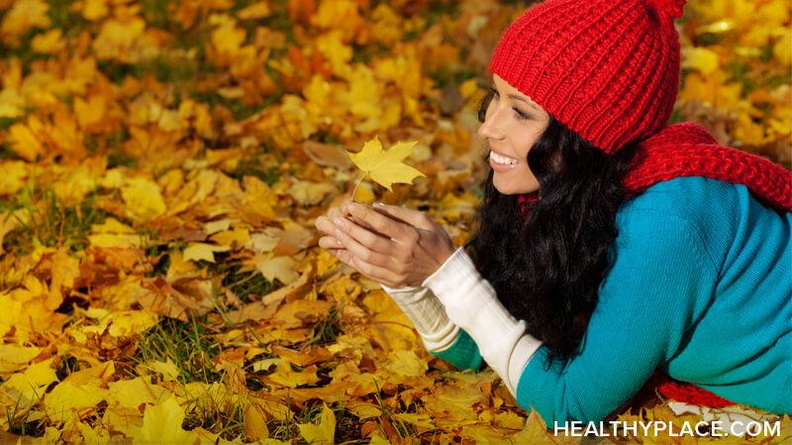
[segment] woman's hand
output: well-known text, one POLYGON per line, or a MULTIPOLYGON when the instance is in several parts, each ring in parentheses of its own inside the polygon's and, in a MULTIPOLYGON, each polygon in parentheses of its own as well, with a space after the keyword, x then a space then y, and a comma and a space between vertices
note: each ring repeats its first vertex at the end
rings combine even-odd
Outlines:
POLYGON ((378 204, 374 207, 354 202, 346 205, 341 209, 331 209, 327 216, 316 219, 316 227, 325 234, 319 241, 320 246, 327 249, 342 261, 372 279, 390 287, 419 286, 442 265, 455 250, 450 238, 443 228, 423 213, 398 207, 378 204))

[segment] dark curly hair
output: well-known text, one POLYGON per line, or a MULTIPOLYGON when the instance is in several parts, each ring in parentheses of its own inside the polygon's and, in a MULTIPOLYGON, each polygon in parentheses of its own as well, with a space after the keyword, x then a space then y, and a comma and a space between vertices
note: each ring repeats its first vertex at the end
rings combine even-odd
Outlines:
MULTIPOLYGON (((528 153, 527 163, 541 185, 539 191, 529 199, 499 193, 492 184, 493 172, 489 171, 484 188, 484 198, 478 214, 477 230, 471 244, 473 259, 479 271, 495 288, 498 298, 512 315, 527 322, 529 332, 548 346, 550 362, 557 360, 566 363, 578 351, 590 317, 598 301, 598 289, 609 268, 608 250, 616 237, 615 214, 627 196, 621 183, 635 148, 627 146, 614 155, 608 155, 551 116, 547 129, 528 153)), ((483 122, 492 96, 491 92, 482 102, 479 111, 479 121, 483 122)))

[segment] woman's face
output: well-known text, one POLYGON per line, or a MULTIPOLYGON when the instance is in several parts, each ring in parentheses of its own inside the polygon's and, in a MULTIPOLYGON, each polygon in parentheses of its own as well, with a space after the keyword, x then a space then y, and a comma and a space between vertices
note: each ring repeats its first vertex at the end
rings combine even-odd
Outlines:
POLYGON ((479 135, 487 144, 490 151, 489 162, 493 170, 493 185, 501 194, 521 194, 534 192, 539 189, 539 183, 527 164, 527 154, 548 126, 550 116, 540 106, 495 74, 492 99, 486 111, 485 119, 478 131, 479 135))

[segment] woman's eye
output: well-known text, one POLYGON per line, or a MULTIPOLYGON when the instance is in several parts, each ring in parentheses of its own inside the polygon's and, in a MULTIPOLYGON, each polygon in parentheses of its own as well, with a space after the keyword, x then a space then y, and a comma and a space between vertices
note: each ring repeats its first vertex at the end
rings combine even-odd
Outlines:
POLYGON ((522 120, 526 120, 530 118, 530 117, 528 114, 516 107, 512 108, 515 112, 518 119, 522 120))

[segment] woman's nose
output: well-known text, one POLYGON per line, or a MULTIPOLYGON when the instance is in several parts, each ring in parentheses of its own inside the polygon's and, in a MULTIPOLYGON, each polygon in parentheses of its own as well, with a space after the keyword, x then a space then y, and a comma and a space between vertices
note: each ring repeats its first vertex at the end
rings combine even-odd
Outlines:
POLYGON ((496 106, 491 105, 490 106, 486 113, 484 122, 480 126, 478 130, 479 136, 483 139, 493 139, 497 140, 501 139, 505 136, 505 132, 500 127, 498 123, 496 106))

